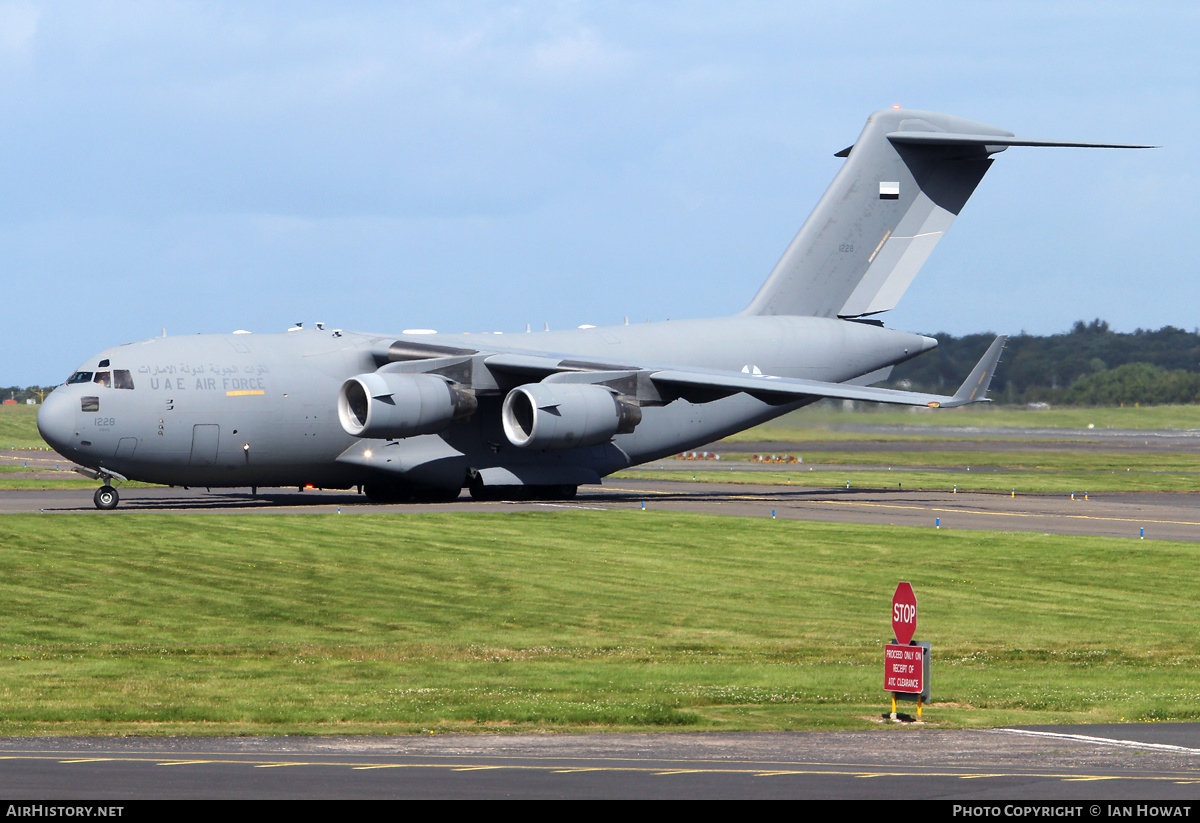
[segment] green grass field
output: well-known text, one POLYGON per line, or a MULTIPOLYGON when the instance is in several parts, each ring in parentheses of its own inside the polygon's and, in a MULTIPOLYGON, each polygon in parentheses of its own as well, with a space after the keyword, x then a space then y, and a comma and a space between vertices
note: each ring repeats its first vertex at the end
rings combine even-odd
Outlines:
POLYGON ((0 448, 43 449, 48 448, 37 431, 36 422, 37 410, 41 407, 20 404, 16 405, 0 406, 0 448))
POLYGON ((872 728, 889 703, 882 687, 882 643, 889 638, 890 597, 898 580, 911 580, 921 603, 918 637, 934 645, 932 724, 956 727, 1027 723, 1193 719, 1200 715, 1200 623, 1188 618, 1200 597, 1200 546, 1164 542, 856 526, 664 513, 575 511, 550 513, 225 516, 118 513, 109 516, 9 515, 0 520, 0 650, 1 734, 300 734, 528 730, 872 728))

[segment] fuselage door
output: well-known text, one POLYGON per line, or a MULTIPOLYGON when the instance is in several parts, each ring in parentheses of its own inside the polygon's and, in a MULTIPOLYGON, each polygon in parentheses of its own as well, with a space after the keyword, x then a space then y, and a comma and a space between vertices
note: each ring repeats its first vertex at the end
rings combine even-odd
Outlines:
POLYGON ((219 438, 219 425, 213 424, 195 424, 193 428, 193 440, 189 462, 190 466, 212 466, 216 464, 219 438))
POLYGON ((124 437, 119 440, 114 457, 126 459, 133 458, 138 441, 136 437, 124 437))

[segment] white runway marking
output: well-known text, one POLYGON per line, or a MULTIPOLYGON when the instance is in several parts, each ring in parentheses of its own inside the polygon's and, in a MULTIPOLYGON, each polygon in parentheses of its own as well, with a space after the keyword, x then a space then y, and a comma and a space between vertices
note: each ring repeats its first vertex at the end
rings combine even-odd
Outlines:
POLYGON ((1084 735, 1004 728, 990 731, 998 733, 1033 736, 1072 740, 1097 744, 1129 748, 1177 752, 1193 754, 1200 754, 1200 749, 1164 744, 1149 743, 1084 735))

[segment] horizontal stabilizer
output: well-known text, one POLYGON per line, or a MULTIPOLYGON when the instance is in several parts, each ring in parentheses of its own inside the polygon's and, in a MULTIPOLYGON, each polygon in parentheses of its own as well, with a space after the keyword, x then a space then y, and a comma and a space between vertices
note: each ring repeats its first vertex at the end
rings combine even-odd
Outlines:
POLYGON ((1032 139, 986 134, 962 134, 938 132, 898 131, 886 134, 888 141, 902 144, 936 146, 997 146, 992 152, 1011 146, 1096 148, 1157 148, 1150 145, 1086 142, 1032 139))

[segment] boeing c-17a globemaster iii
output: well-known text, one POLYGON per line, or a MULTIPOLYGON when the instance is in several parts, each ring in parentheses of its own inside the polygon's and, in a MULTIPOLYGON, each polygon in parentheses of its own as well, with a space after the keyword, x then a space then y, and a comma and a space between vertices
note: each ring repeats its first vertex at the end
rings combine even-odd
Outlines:
POLYGON ((441 334, 370 334, 320 327, 267 335, 243 333, 156 338, 111 348, 89 358, 46 399, 38 415, 39 430, 50 446, 104 484, 95 494, 96 507, 110 510, 119 502, 114 480, 211 487, 360 487, 372 501, 453 499, 466 487, 475 499, 566 499, 608 474, 722 438, 825 397, 948 408, 983 401, 1006 338, 998 336, 955 395, 942 396, 872 387, 895 365, 936 347, 935 339, 885 328, 876 316, 894 307, 992 163, 991 156, 1011 146, 1134 146, 1022 139, 993 126, 939 113, 892 109, 873 114, 853 146, 837 154, 847 161, 747 308, 728 317, 497 336, 441 334))

